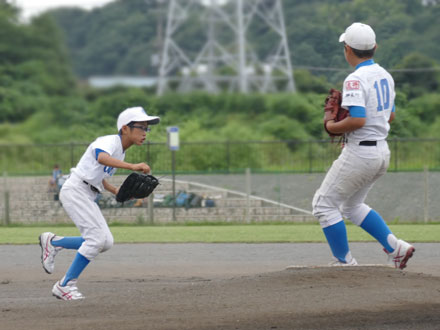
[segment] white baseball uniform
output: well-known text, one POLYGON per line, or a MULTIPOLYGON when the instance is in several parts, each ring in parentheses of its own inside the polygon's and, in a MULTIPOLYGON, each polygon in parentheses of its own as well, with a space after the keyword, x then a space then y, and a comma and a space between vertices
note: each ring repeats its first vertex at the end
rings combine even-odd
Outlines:
POLYGON ((338 159, 333 163, 322 184, 315 194, 313 201, 313 213, 319 220, 323 229, 335 224, 345 217, 357 225, 361 224, 371 209, 363 202, 375 181, 385 173, 389 165, 390 153, 386 139, 390 127, 388 122, 394 107, 395 92, 393 79, 389 73, 372 60, 368 60, 358 65, 355 71, 346 78, 342 94, 342 107, 353 109, 352 117, 365 117, 366 121, 364 126, 352 132, 345 134, 346 144, 338 159))
POLYGON ((99 207, 95 202, 98 192, 103 190, 102 180, 111 176, 115 173, 116 169, 100 164, 97 160, 99 152, 106 152, 112 157, 123 161, 125 156, 122 145, 121 138, 119 135, 110 135, 97 138, 94 142, 90 144, 78 163, 76 168, 72 169, 71 174, 67 181, 63 184, 60 194, 60 200, 65 210, 80 231, 81 235, 85 241, 77 251, 90 261, 100 253, 110 249, 113 244, 113 237, 99 207))

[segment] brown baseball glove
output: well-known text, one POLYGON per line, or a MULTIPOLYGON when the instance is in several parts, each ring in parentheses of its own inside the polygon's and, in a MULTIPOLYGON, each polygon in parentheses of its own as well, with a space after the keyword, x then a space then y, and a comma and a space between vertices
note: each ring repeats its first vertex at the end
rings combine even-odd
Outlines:
POLYGON ((328 131, 326 125, 329 120, 333 120, 336 122, 340 121, 349 116, 349 111, 341 107, 342 97, 341 92, 335 89, 330 89, 329 93, 325 99, 324 112, 324 127, 330 137, 340 136, 344 134, 340 133, 332 133, 328 131))

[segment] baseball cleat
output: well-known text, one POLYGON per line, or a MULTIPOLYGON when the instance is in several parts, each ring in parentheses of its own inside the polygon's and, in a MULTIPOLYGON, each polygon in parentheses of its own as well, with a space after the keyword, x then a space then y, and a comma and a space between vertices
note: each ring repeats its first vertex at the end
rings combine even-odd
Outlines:
POLYGON ((76 300, 80 300, 85 298, 83 294, 79 292, 77 286, 76 287, 77 280, 71 280, 65 285, 67 286, 61 286, 61 284, 62 280, 57 282, 56 282, 54 286, 53 285, 52 293, 56 298, 67 301, 76 300))
POLYGON ((402 240, 398 240, 396 248, 393 253, 389 253, 385 248, 384 250, 388 255, 388 260, 393 263, 395 268, 403 269, 405 268, 408 261, 413 255, 415 251, 414 247, 408 243, 402 240))
POLYGON ((63 249, 62 248, 56 247, 51 244, 51 240, 55 237, 55 234, 49 232, 45 232, 39 236, 39 240, 41 249, 41 259, 42 265, 45 271, 49 274, 51 274, 54 270, 54 259, 59 250, 63 249))
POLYGON ((350 262, 345 263, 340 261, 336 259, 335 261, 329 263, 329 266, 357 266, 358 264, 354 257, 350 261, 350 262))

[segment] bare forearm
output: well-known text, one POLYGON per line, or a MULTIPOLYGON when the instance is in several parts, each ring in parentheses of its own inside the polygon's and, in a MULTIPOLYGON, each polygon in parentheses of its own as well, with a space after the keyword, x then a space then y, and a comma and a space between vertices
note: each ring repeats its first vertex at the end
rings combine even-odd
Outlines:
POLYGON ((353 131, 360 128, 364 126, 365 124, 366 119, 364 118, 348 117, 343 120, 338 122, 334 122, 333 120, 329 121, 328 121, 326 126, 329 131, 333 133, 344 133, 353 131))
POLYGON ((142 163, 133 164, 122 161, 112 157, 108 154, 104 152, 101 152, 98 157, 98 162, 103 165, 115 168, 119 168, 126 169, 133 171, 141 171, 144 173, 149 173, 151 170, 148 164, 142 163))
POLYGON ((103 165, 115 168, 120 168, 124 169, 133 170, 133 164, 122 161, 112 157, 109 154, 105 153, 100 153, 98 157, 98 162, 103 165))
POLYGON ((104 189, 116 195, 118 190, 119 189, 108 182, 104 179, 102 182, 104 189))

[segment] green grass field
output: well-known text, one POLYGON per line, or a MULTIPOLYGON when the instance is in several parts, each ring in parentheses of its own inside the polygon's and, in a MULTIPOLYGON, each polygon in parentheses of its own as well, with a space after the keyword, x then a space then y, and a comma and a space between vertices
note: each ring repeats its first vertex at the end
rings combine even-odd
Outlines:
MULTIPOLYGON (((262 225, 254 224, 250 225, 211 225, 187 226, 183 225, 177 226, 110 226, 116 243, 177 243, 194 242, 217 243, 235 243, 308 242, 326 242, 319 224, 279 224, 275 225, 267 224, 262 225)), ((74 226, 19 226, 17 227, 0 227, 0 244, 37 244, 39 234, 46 231, 51 231, 62 236, 79 236, 79 231, 74 226)), ((440 224, 401 224, 389 226, 396 236, 411 242, 440 242, 440 224)), ((348 236, 350 241, 375 241, 361 229, 353 225, 347 225, 348 236)))

